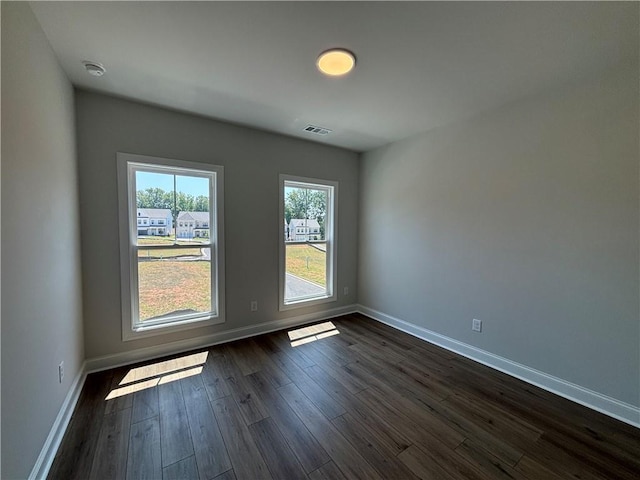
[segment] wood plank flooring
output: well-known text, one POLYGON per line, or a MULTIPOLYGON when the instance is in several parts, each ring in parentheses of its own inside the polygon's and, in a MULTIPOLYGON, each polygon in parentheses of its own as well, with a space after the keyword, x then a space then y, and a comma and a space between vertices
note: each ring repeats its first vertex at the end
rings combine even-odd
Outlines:
POLYGON ((159 360, 89 375, 69 426, 49 474, 50 479, 200 479, 204 480, 261 479, 479 479, 555 480, 560 479, 607 480, 640 478, 640 430, 354 313, 312 326, 282 331, 159 360))

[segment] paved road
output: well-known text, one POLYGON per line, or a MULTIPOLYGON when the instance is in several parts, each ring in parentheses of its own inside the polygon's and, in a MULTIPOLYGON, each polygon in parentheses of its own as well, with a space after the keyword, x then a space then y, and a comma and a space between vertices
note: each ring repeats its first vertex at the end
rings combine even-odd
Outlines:
POLYGON ((211 250, 208 246, 207 248, 201 248, 200 250, 201 254, 199 255, 184 256, 168 259, 168 261, 211 261, 211 250))
POLYGON ((311 243, 310 245, 315 248, 321 251, 326 252, 326 242, 325 244, 321 244, 311 243))
POLYGON ((312 295, 324 294, 326 290, 321 286, 296 276, 288 273, 286 275, 285 294, 285 298, 294 298, 312 295))

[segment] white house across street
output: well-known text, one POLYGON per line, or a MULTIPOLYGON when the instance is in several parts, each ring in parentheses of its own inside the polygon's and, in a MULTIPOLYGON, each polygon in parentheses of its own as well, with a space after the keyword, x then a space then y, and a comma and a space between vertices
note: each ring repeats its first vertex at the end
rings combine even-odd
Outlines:
POLYGON ((286 240, 289 241, 305 241, 322 240, 322 236, 319 223, 314 219, 291 219, 288 226, 288 230, 286 240))
POLYGON ((137 208, 137 229, 138 235, 159 236, 169 236, 173 227, 172 215, 170 209, 137 208))
POLYGON ((177 238, 208 238, 210 234, 210 227, 209 222, 210 216, 209 212, 201 212, 183 211, 178 214, 176 225, 176 234, 177 238))

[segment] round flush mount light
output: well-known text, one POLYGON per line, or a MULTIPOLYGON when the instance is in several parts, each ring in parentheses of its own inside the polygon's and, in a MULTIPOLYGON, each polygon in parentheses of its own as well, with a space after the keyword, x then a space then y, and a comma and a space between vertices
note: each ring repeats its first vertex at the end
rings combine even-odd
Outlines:
POLYGON ((93 76, 100 77, 105 74, 106 70, 102 64, 96 62, 88 61, 82 61, 83 65, 88 73, 93 76))
POLYGON ((355 66, 356 60, 353 53, 344 49, 332 49, 324 52, 319 55, 316 62, 317 68, 324 74, 330 76, 341 76, 350 72, 355 66))

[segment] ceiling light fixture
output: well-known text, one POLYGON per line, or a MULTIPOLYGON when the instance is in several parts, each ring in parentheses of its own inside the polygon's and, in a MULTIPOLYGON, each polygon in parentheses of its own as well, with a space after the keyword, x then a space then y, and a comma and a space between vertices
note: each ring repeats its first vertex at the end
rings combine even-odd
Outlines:
POLYGON ((344 49, 330 49, 320 54, 317 59, 316 65, 319 70, 326 75, 331 76, 341 76, 350 72, 354 67, 356 63, 356 59, 353 53, 344 49))
POLYGON ((98 77, 105 75, 106 70, 102 64, 94 62, 88 61, 82 61, 83 64, 86 70, 90 75, 98 77))

